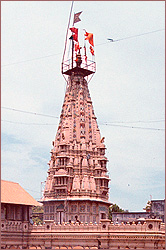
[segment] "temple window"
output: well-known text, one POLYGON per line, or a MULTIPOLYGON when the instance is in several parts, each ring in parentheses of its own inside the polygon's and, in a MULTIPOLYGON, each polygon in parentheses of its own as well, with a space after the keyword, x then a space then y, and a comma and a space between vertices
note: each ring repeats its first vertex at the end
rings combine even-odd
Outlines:
POLYGON ((47 214, 45 217, 45 220, 49 220, 49 216, 47 214))
POLYGON ((93 213, 96 213, 96 206, 93 206, 93 213))
POLYGON ((54 220, 54 215, 50 215, 50 220, 54 220))
POLYGON ((54 206, 50 206, 50 213, 53 213, 54 211, 54 206))
POLYGON ((45 213, 49 213, 49 206, 45 206, 44 209, 45 209, 45 213))
POLYGON ((77 205, 71 205, 71 212, 76 212, 77 210, 77 205))
POLYGON ((93 219, 93 223, 97 222, 96 221, 96 216, 94 214, 93 219))
POLYGON ((85 205, 80 205, 80 212, 85 212, 85 205))

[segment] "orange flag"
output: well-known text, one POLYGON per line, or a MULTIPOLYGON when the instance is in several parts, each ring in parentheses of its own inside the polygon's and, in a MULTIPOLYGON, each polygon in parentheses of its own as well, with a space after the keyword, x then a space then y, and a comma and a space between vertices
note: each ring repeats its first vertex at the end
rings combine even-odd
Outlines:
POLYGON ((93 56, 94 54, 94 48, 93 50, 92 46, 90 46, 90 51, 93 56))
POLYGON ((91 33, 86 32, 85 35, 86 36, 85 40, 88 40, 91 45, 94 46, 93 38, 93 34, 91 33))
POLYGON ((79 43, 76 43, 75 46, 75 51, 77 52, 80 48, 79 43))

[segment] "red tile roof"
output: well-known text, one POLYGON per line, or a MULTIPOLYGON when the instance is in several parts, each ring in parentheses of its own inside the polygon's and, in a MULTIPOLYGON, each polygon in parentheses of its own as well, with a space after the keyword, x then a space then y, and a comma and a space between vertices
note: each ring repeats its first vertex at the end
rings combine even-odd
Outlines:
POLYGON ((9 181, 1 180, 1 203, 19 204, 25 205, 40 206, 40 203, 39 203, 27 192, 17 183, 9 181))

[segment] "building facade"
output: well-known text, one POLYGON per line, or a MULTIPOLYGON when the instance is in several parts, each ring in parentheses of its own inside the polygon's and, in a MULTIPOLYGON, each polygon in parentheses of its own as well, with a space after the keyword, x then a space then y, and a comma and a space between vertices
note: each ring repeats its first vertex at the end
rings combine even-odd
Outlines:
POLYGON ((152 216, 162 220, 162 222, 166 223, 165 222, 165 199, 161 200, 151 200, 151 203, 150 212, 152 216))
POLYGON ((133 220, 136 224, 139 222, 144 223, 145 219, 147 219, 151 217, 150 212, 112 212, 112 220, 114 224, 118 224, 125 223, 123 224, 129 223, 133 224, 133 220))

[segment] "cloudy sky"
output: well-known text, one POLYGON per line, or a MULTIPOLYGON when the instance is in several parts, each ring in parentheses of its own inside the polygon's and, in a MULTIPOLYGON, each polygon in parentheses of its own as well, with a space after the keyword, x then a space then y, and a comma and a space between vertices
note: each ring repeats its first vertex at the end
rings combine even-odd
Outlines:
MULTIPOLYGON (((95 58, 97 66, 96 72, 89 85, 90 92, 101 133, 104 137, 109 161, 107 165, 111 180, 110 187, 110 201, 129 211, 142 211, 151 195, 153 199, 164 199, 164 151, 164 139, 165 133, 164 128, 165 108, 164 83, 165 25, 164 1, 76 1, 73 8, 73 12, 83 11, 80 17, 82 21, 76 24, 79 29, 84 29, 94 34, 95 52, 95 58), (115 42, 109 42, 107 38, 115 39, 115 42)), ((41 183, 46 180, 48 167, 47 163, 50 159, 51 143, 55 136, 60 115, 65 93, 66 84, 61 72, 61 64, 71 3, 70 1, 17 1, 2 1, 1 16, 2 37, 1 44, 2 57, 1 61, 2 67, 1 77, 2 81, 1 89, 2 93, 1 111, 2 157, 2 168, 1 179, 17 182, 35 198, 40 200, 41 194, 41 183), (35 115, 31 113, 49 115, 54 117, 35 115), (24 112, 14 111, 19 110, 24 112)))

